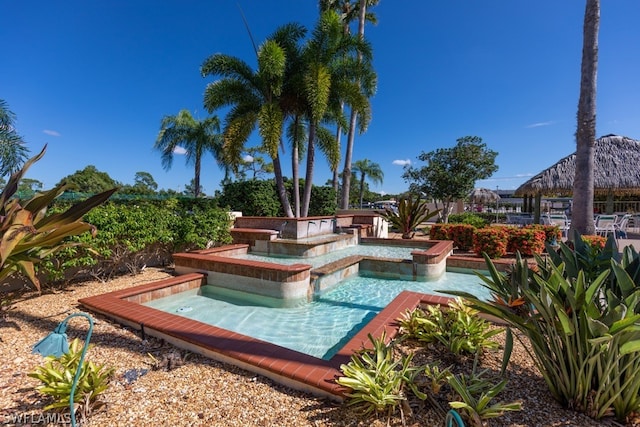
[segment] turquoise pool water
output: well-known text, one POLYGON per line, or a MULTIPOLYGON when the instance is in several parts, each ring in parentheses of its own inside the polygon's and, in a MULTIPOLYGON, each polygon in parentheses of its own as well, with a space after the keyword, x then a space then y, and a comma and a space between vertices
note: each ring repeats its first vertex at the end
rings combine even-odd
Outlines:
POLYGON ((210 285, 204 286, 199 290, 194 290, 151 301, 144 305, 183 316, 265 341, 320 358, 329 359, 352 337, 403 290, 434 294, 438 290, 454 289, 467 291, 482 298, 489 298, 489 292, 480 285, 481 280, 473 274, 448 272, 434 281, 395 280, 356 275, 346 279, 333 289, 317 297, 311 302, 302 302, 294 307, 278 308, 269 307, 261 302, 264 298, 235 291, 231 291, 210 285))
POLYGON ((324 265, 351 255, 358 255, 373 256, 381 258, 412 259, 411 252, 416 251, 423 251, 427 248, 407 247, 383 245, 375 245, 359 244, 318 256, 305 258, 270 255, 261 255, 254 253, 243 254, 232 256, 235 258, 266 262, 289 265, 294 264, 310 264, 314 269, 324 265))

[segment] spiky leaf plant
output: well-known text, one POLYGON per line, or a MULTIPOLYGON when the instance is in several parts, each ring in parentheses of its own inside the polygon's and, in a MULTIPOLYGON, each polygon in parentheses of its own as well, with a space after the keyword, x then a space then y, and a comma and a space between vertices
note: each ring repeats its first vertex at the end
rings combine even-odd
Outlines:
POLYGON ((40 153, 27 161, 21 169, 12 175, 0 195, 0 281, 18 272, 24 274, 40 291, 40 284, 35 272, 35 265, 47 256, 72 244, 63 242, 67 237, 81 234, 88 231, 95 233, 95 228, 82 221, 82 217, 93 208, 107 200, 117 189, 113 189, 96 195, 71 207, 63 212, 47 215, 47 208, 55 198, 62 194, 68 187, 63 183, 48 191, 34 195, 30 200, 24 201, 14 198, 20 181, 30 166, 44 156, 46 145, 40 153))
POLYGON ((410 239, 414 237, 416 228, 422 223, 437 215, 439 210, 431 211, 425 202, 421 200, 419 195, 415 200, 411 196, 407 198, 401 198, 398 204, 397 212, 387 207, 384 211, 377 211, 384 219, 401 231, 403 239, 410 239))

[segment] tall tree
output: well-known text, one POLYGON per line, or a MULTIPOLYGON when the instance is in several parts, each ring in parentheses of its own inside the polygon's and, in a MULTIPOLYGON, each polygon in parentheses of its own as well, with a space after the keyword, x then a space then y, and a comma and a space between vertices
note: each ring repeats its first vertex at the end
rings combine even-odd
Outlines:
POLYGON ((499 168, 495 163, 497 152, 488 149, 479 136, 466 136, 457 140, 457 144, 453 148, 439 149, 427 153, 423 152, 417 157, 428 164, 420 168, 407 167, 402 177, 410 184, 410 190, 415 193, 433 198, 437 202, 441 200, 443 207, 439 214, 441 220, 446 223, 453 206, 454 201, 466 197, 468 193, 472 191, 476 181, 490 177, 499 168))
POLYGON ((352 171, 357 174, 360 173, 359 200, 360 208, 362 208, 365 185, 365 179, 368 177, 373 183, 382 184, 384 178, 384 174, 379 164, 366 159, 355 161, 352 167, 352 171))
POLYGON ((171 168, 175 152, 181 148, 185 150, 187 164, 194 164, 194 179, 192 188, 194 197, 198 197, 201 188, 200 179, 202 158, 209 151, 220 163, 225 161, 220 157, 222 150, 222 137, 218 118, 213 116, 201 121, 194 118, 188 110, 181 110, 176 116, 166 116, 162 119, 161 128, 153 148, 161 152, 162 165, 166 171, 171 168))
MULTIPOLYGON (((339 157, 339 149, 332 134, 320 125, 322 121, 344 121, 340 106, 342 101, 350 105, 353 111, 367 113, 369 106, 368 98, 359 90, 358 81, 348 77, 359 74, 363 70, 370 71, 371 47, 361 38, 353 37, 343 32, 340 17, 333 11, 327 11, 322 14, 313 32, 313 36, 306 45, 303 53, 305 66, 303 71, 304 93, 306 105, 305 114, 308 123, 307 156, 305 183, 301 213, 302 217, 308 215, 313 179, 316 143, 328 158, 331 165, 336 168, 339 157), (349 59, 356 55, 365 59, 365 61, 353 61, 349 59)), ((368 120, 363 120, 362 125, 366 127, 368 120)))
POLYGON ((577 116, 576 147, 576 163, 573 192, 573 205, 571 227, 583 234, 595 234, 595 228, 593 220, 594 177, 594 159, 596 123, 596 90, 598 55, 598 39, 600 16, 600 0, 586 0, 586 5, 583 28, 583 43, 581 69, 580 91, 577 116))
MULTIPOLYGON (((357 126, 358 114, 357 110, 352 109, 350 116, 349 127, 347 137, 347 145, 345 153, 342 189, 342 200, 341 207, 345 210, 348 206, 351 178, 351 164, 352 160, 356 126, 357 126)), ((367 10, 368 5, 373 6, 379 2, 376 0, 359 0, 358 17, 358 37, 362 40, 364 40, 364 35, 365 23, 368 17, 367 10)), ((358 60, 362 61, 363 59, 361 54, 358 54, 358 60)))
POLYGON ((14 124, 16 116, 9 108, 5 100, 0 99, 0 176, 4 176, 12 173, 18 170, 24 163, 28 157, 29 151, 26 147, 24 141, 15 129, 14 124))
MULTIPOLYGON (((340 14, 342 22, 344 35, 351 33, 350 24, 353 22, 360 22, 362 8, 359 0, 354 1, 350 0, 319 0, 319 7, 321 12, 329 10, 333 10, 340 14)), ((367 5, 369 7, 377 5, 380 0, 367 0, 365 5, 364 20, 371 23, 376 24, 377 20, 376 15, 366 10, 367 5)), ((339 179, 338 166, 332 166, 332 185, 334 190, 338 195, 339 183, 339 179)), ((338 124, 336 128, 336 144, 340 149, 342 132, 345 126, 338 124)), ((353 139, 355 134, 351 132, 351 148, 347 147, 348 154, 352 157, 353 147, 353 139)), ((364 35, 364 25, 362 25, 362 38, 364 35)), ((341 112, 344 108, 344 102, 340 106, 341 112)), ((361 79, 366 83, 367 79, 361 79)), ((375 81, 375 74, 372 76, 375 81)), ((345 158, 345 165, 347 161, 345 158)), ((349 158, 349 162, 352 160, 349 158)))
POLYGON ((241 161, 240 155, 248 138, 257 126, 262 140, 262 149, 269 154, 272 159, 278 196, 286 216, 290 217, 294 216, 285 188, 279 153, 282 138, 284 122, 292 107, 286 102, 287 98, 283 96, 289 67, 284 46, 296 46, 306 33, 305 27, 295 24, 288 24, 280 28, 256 50, 259 67, 255 71, 246 63, 238 58, 223 54, 215 54, 206 59, 201 68, 201 75, 206 76, 220 76, 219 80, 208 84, 205 90, 204 105, 211 112, 223 107, 231 107, 225 118, 224 133, 224 150, 228 163, 236 170, 241 161))
POLYGON ((61 179, 56 185, 56 187, 66 185, 71 190, 82 193, 94 194, 103 192, 119 186, 121 185, 113 179, 105 172, 100 171, 93 165, 89 165, 82 169, 75 172, 61 179))

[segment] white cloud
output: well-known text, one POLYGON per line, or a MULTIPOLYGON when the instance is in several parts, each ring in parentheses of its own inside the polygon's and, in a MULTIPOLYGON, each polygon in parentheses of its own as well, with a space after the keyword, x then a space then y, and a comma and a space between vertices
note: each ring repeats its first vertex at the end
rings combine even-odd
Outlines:
POLYGON ((176 146, 173 151, 174 154, 183 155, 187 153, 187 152, 184 148, 180 146, 176 146))
POLYGON ((556 123, 553 121, 549 121, 545 122, 541 122, 535 123, 525 126, 527 128, 534 128, 552 125, 552 124, 556 123))
POLYGON ((523 173, 521 174, 516 174, 517 179, 518 178, 525 177, 530 177, 535 175, 532 173, 523 173))
POLYGON ((247 163, 253 163, 254 159, 251 155, 248 154, 243 157, 243 161, 247 163))
POLYGON ((44 133, 51 136, 59 137, 62 135, 58 132, 53 130, 44 129, 43 132, 44 133))
POLYGON ((392 164, 400 166, 404 166, 411 165, 411 160, 409 159, 404 160, 400 159, 396 159, 398 160, 393 160, 392 164))

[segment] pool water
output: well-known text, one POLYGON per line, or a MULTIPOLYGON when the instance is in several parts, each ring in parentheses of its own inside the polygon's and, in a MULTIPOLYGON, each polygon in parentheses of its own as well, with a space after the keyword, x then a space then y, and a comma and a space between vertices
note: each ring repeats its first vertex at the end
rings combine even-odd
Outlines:
POLYGON ((256 253, 252 253, 233 255, 234 258, 288 265, 295 264, 308 264, 316 268, 352 255, 373 256, 379 258, 412 259, 411 251, 424 251, 428 248, 418 248, 398 246, 357 244, 357 245, 351 246, 318 256, 303 258, 290 256, 266 255, 261 255, 256 253))
POLYGON ((403 290, 434 294, 439 290, 455 289, 469 292, 481 298, 489 298, 488 290, 480 285, 481 281, 476 275, 447 272, 439 278, 428 282, 367 277, 355 275, 344 280, 336 287, 318 296, 311 302, 301 302, 293 307, 275 308, 261 303, 262 298, 209 285, 193 290, 150 301, 145 305, 265 341, 320 358, 329 359, 352 337, 403 290))

